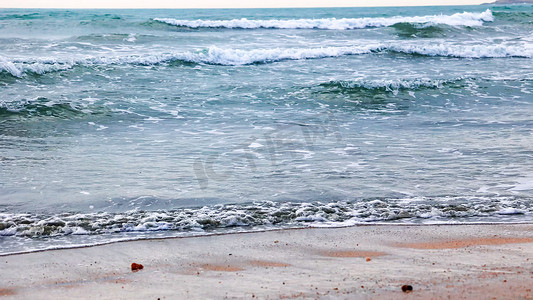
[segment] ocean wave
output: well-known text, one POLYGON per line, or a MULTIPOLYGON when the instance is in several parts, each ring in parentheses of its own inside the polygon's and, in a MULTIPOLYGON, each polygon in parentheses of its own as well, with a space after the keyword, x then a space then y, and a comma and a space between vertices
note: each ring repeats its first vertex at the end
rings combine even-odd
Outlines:
POLYGON ((75 106, 71 103, 56 103, 52 104, 34 103, 28 103, 19 108, 10 108, 0 105, 0 117, 6 118, 9 117, 49 117, 65 119, 69 119, 73 117, 85 114, 81 108, 75 106))
POLYGON ((0 99, 0 119, 4 121, 14 120, 19 121, 24 119, 31 120, 45 120, 58 119, 69 120, 79 118, 111 116, 113 112, 110 107, 97 103, 73 100, 60 100, 43 97, 37 97, 32 99, 9 101, 11 100, 0 99))
POLYGON ((494 18, 491 11, 487 9, 486 11, 479 13, 464 12, 451 15, 436 15, 405 17, 400 16, 376 18, 346 18, 338 19, 334 18, 318 19, 295 19, 283 20, 279 19, 269 20, 250 20, 245 18, 229 20, 182 20, 167 18, 153 18, 156 21, 175 26, 193 28, 225 28, 256 29, 260 28, 275 29, 321 29, 340 30, 359 29, 371 27, 386 27, 401 23, 414 23, 430 25, 437 24, 441 24, 453 26, 482 26, 484 22, 492 22, 494 18))
POLYGON ((122 213, 99 212, 95 213, 61 213, 55 215, 0 213, 0 236, 45 237, 73 235, 94 235, 130 232, 165 231, 193 231, 197 232, 232 227, 246 227, 253 228, 259 226, 281 227, 294 226, 339 226, 367 222, 388 222, 419 223, 452 221, 457 218, 477 218, 478 222, 483 217, 533 214, 533 204, 532 199, 500 196, 496 197, 450 197, 391 199, 374 199, 352 202, 341 201, 328 203, 316 202, 311 203, 275 202, 263 202, 244 204, 218 205, 207 207, 152 211, 130 211, 122 213))
POLYGON ((18 20, 28 20, 41 18, 44 17, 40 14, 35 12, 36 13, 21 13, 5 14, 1 15, 0 13, 0 20, 13 20, 11 19, 18 20))
POLYGON ((533 58, 533 45, 531 44, 509 45, 503 44, 481 45, 483 44, 465 45, 433 44, 426 45, 416 44, 394 44, 386 47, 384 50, 391 52, 395 52, 405 54, 412 54, 426 56, 454 57, 459 58, 505 58, 512 57, 533 58))
POLYGON ((394 92, 401 90, 435 89, 448 85, 452 85, 459 84, 465 80, 465 78, 445 79, 416 78, 414 79, 382 80, 366 80, 362 79, 354 80, 343 80, 339 81, 335 80, 320 84, 320 86, 328 88, 335 88, 343 90, 374 90, 394 92))
POLYGON ((52 59, 30 60, 25 61, 23 60, 9 60, 1 56, 0 57, 0 73, 5 72, 13 76, 18 78, 23 77, 24 74, 42 74, 46 73, 71 69, 76 63, 73 59, 69 62, 65 61, 61 61, 61 59, 52 59))
POLYGON ((396 29, 396 34, 401 37, 406 38, 430 38, 439 36, 443 34, 443 32, 451 29, 451 27, 443 28, 443 26, 431 25, 422 25, 414 23, 398 23, 391 26, 392 28, 396 29))
POLYGON ((498 20, 502 20, 521 23, 529 24, 533 24, 533 13, 529 12, 513 11, 515 12, 503 11, 496 11, 495 13, 494 11, 494 16, 498 18, 498 20))
POLYGON ((177 52, 120 56, 85 57, 68 59, 52 58, 32 59, 28 60, 20 59, 9 60, 0 56, 0 72, 5 72, 19 78, 26 74, 42 74, 57 71, 67 70, 77 66, 122 65, 128 64, 139 65, 154 65, 172 62, 177 62, 220 65, 232 66, 278 62, 286 60, 296 60, 313 59, 377 53, 396 53, 412 55, 466 58, 506 58, 510 57, 527 58, 533 58, 533 45, 529 44, 503 45, 484 45, 480 44, 468 45, 433 44, 406 44, 391 43, 387 44, 381 44, 358 46, 307 48, 287 48, 240 50, 242 49, 226 49, 213 46, 201 51, 177 52))
POLYGON ((0 72, 3 71, 4 71, 16 77, 21 77, 23 73, 24 72, 12 63, 14 62, 9 61, 3 57, 0 56, 0 72))
POLYGON ((188 63, 197 63, 219 65, 245 65, 250 64, 275 62, 285 60, 294 60, 333 57, 370 53, 377 48, 371 46, 333 47, 312 48, 266 49, 243 50, 237 49, 225 49, 213 46, 202 51, 176 52, 157 54, 132 55, 126 56, 92 57, 65 59, 48 58, 24 60, 10 60, 0 57, 0 72, 4 71, 15 77, 21 77, 25 74, 42 74, 55 71, 66 70, 78 65, 84 66, 107 65, 122 65, 126 64, 141 65, 154 65, 176 61, 188 63))
POLYGON ((83 35, 75 37, 75 40, 87 42, 91 42, 96 41, 96 42, 105 41, 114 42, 112 41, 122 42, 126 41, 127 42, 135 42, 139 36, 146 37, 154 37, 150 35, 140 35, 132 33, 107 33, 105 34, 93 34, 83 35))

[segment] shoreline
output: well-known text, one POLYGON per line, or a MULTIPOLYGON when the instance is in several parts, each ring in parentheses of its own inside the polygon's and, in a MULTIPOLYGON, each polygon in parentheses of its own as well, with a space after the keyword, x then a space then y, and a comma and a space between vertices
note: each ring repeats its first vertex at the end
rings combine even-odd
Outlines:
POLYGON ((122 298, 144 299, 207 298, 336 299, 439 298, 482 298, 488 295, 503 299, 519 299, 533 297, 533 224, 459 225, 369 225, 335 228, 306 228, 271 230, 248 233, 232 233, 185 237, 130 241, 82 248, 63 249, 1 256, 2 276, 0 283, 0 295, 1 299, 18 298, 65 299, 74 297, 111 299, 122 298), (145 265, 143 270, 132 272, 130 266, 133 262, 145 265), (400 290, 403 284, 413 285, 413 292, 405 293, 400 290))
POLYGON ((111 244, 144 241, 192 238, 241 234, 245 234, 294 230, 317 229, 321 229, 325 230, 330 229, 335 229, 355 227, 374 226, 428 226, 479 226, 502 225, 533 225, 533 222, 529 221, 523 222, 470 222, 448 223, 421 223, 417 224, 403 223, 393 224, 395 223, 365 223, 343 226, 327 226, 291 227, 283 228, 261 229, 247 231, 223 232, 218 232, 178 236, 148 237, 130 238, 126 238, 122 240, 117 240, 107 241, 91 244, 83 244, 61 247, 53 247, 49 248, 10 252, 4 253, 0 253, 0 258, 10 256, 35 253, 53 251, 88 248, 102 246, 111 244))

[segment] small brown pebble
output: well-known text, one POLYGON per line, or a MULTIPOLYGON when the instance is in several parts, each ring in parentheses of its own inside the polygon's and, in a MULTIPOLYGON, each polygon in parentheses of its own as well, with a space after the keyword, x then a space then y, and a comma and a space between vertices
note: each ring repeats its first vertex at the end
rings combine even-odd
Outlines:
POLYGON ((132 263, 131 266, 131 270, 135 272, 140 270, 144 268, 142 264, 132 263))
POLYGON ((366 261, 368 262, 372 260, 371 259, 370 257, 366 257, 366 261))
POLYGON ((401 288, 403 292, 407 293, 413 291, 413 287, 410 285, 403 285, 401 288))
POLYGON ((275 240, 274 243, 279 243, 279 241, 277 240, 275 240))
POLYGON ((337 291, 339 289, 337 288, 333 288, 333 290, 337 291))
POLYGON ((364 285, 362 285, 361 288, 364 288, 364 285))

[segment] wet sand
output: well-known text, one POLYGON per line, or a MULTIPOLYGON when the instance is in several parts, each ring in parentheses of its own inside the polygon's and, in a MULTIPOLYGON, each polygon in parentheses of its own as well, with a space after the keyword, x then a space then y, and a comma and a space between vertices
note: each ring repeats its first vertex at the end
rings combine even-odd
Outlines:
POLYGON ((0 257, 0 299, 70 299, 74 298, 127 299, 217 299, 221 298, 302 299, 533 299, 533 224, 507 225, 361 226, 346 228, 301 229, 251 233, 127 242, 84 248, 48 251, 0 257), (132 272, 130 268, 132 262, 143 264, 143 270, 132 272), (405 284, 413 285, 413 292, 403 293, 401 287, 405 284))

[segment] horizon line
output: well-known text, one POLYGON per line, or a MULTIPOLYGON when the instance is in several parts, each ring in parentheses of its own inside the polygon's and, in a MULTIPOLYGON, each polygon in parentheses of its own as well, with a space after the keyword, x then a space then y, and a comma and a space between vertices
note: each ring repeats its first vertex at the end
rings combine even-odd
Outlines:
POLYGON ((265 7, 88 7, 23 7, 5 6, 7 7, 0 6, 0 9, 62 9, 81 10, 85 9, 106 10, 136 10, 151 9, 155 10, 162 9, 181 9, 185 10, 206 9, 294 9, 317 8, 366 8, 389 7, 430 7, 453 6, 474 6, 493 5, 498 3, 492 2, 476 4, 446 4, 424 5, 383 5, 365 6, 361 5, 347 6, 294 6, 278 7, 280 6, 272 7, 267 6, 265 7))

